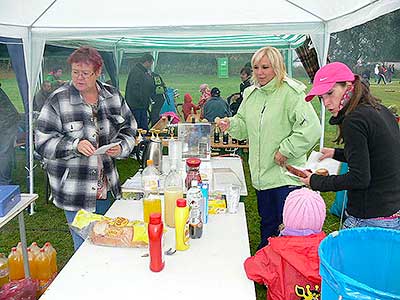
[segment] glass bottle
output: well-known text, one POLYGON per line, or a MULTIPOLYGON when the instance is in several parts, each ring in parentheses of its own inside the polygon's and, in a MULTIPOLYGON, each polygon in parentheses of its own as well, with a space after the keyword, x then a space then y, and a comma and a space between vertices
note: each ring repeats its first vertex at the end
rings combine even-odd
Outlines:
POLYGON ((159 174, 158 170, 154 166, 152 160, 147 160, 147 167, 143 170, 142 175, 142 184, 144 189, 143 208, 143 218, 144 222, 149 223, 149 217, 151 213, 161 213, 161 199, 159 193, 159 174))
POLYGON ((197 158, 189 158, 186 160, 187 168, 187 173, 185 181, 185 184, 186 190, 189 190, 191 186, 191 184, 193 180, 197 180, 198 183, 201 183, 201 178, 199 169, 200 169, 201 160, 197 158))
POLYGON ((183 198, 183 180, 181 175, 176 169, 176 165, 172 163, 171 169, 167 176, 165 180, 164 189, 164 216, 165 224, 170 227, 175 227, 175 220, 174 215, 176 203, 176 199, 183 198))

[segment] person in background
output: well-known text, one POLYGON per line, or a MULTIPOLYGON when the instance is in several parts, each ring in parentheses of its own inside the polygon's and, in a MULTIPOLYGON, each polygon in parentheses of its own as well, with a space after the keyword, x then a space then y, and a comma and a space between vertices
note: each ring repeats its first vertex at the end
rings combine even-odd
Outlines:
POLYGON ((154 60, 153 56, 150 54, 144 54, 141 58, 139 62, 133 67, 128 76, 125 93, 125 97, 126 101, 134 116, 136 120, 138 127, 143 129, 148 130, 148 117, 147 113, 149 109, 151 102, 151 98, 154 92, 155 87, 153 78, 151 74, 151 68, 153 64, 154 60))
POLYGON ((165 83, 159 74, 152 72, 152 76, 154 83, 154 89, 153 94, 151 97, 152 100, 151 105, 150 115, 151 125, 154 126, 160 118, 160 112, 164 103, 166 98, 165 94, 167 89, 167 87, 165 83))
POLYGON ((375 82, 376 83, 378 83, 378 80, 380 79, 379 72, 380 74, 379 70, 380 66, 379 64, 376 64, 374 68, 375 82))
POLYGON ((8 185, 12 184, 12 170, 15 157, 15 145, 18 127, 18 123, 20 119, 20 115, 8 96, 1 87, 0 83, 0 141, 0 185, 8 185))
POLYGON ((400 178, 398 174, 400 167, 400 134, 399 127, 392 112, 380 103, 378 99, 371 94, 369 88, 361 82, 360 77, 354 74, 344 63, 334 62, 324 66, 316 73, 313 86, 305 99, 310 102, 314 96, 319 96, 332 116, 328 122, 332 125, 338 125, 339 133, 336 142, 345 144, 343 149, 322 148, 323 158, 331 158, 348 163, 349 171, 345 174, 325 177, 307 172, 308 177, 300 180, 314 190, 323 191, 334 191, 347 190, 347 217, 344 223, 344 228, 369 226, 400 230, 400 178))
POLYGON ((276 300, 320 299, 321 288, 321 278, 319 274, 319 263, 318 248, 321 241, 325 238, 325 234, 322 229, 326 215, 326 209, 325 202, 319 194, 306 188, 302 188, 291 192, 286 199, 283 210, 283 229, 280 233, 280 237, 270 237, 268 246, 257 251, 255 255, 246 259, 244 266, 248 278, 260 284, 267 286, 267 299, 276 300))
POLYGON ((253 75, 254 84, 244 90, 243 100, 236 115, 230 118, 215 121, 222 131, 227 130, 231 137, 240 140, 247 139, 249 144, 249 164, 253 188, 256 189, 258 212, 261 218, 261 236, 260 249, 268 243, 268 238, 279 233, 278 227, 282 222, 282 214, 284 202, 288 194, 302 185, 299 180, 286 174, 285 165, 303 166, 307 158, 307 152, 315 146, 321 134, 321 128, 319 120, 311 104, 304 102, 305 85, 287 76, 283 58, 279 50, 273 47, 266 47, 258 50, 252 57, 253 75))
POLYGON ((205 103, 203 111, 204 115, 204 119, 208 120, 210 122, 214 122, 214 120, 218 117, 220 118, 229 117, 232 115, 230 110, 229 105, 220 95, 220 91, 217 87, 213 87, 211 90, 211 98, 205 103))
POLYGON ((392 81, 392 79, 394 75, 395 70, 394 68, 394 64, 390 64, 392 65, 389 65, 387 71, 387 75, 388 83, 391 83, 392 81))
POLYGON ((182 107, 182 111, 184 115, 184 120, 187 121, 189 116, 193 114, 196 115, 197 111, 201 108, 199 106, 194 104, 193 101, 192 96, 188 93, 187 92, 184 96, 184 102, 182 107))
POLYGON ((378 67, 378 74, 379 78, 378 79, 377 84, 381 84, 380 83, 382 79, 385 86, 387 84, 385 75, 386 71, 386 69, 384 65, 378 67))
POLYGON ((230 109, 232 113, 232 116, 236 114, 241 103, 243 99, 243 95, 245 88, 251 86, 251 77, 252 73, 251 68, 247 67, 243 67, 240 72, 240 76, 242 81, 240 84, 240 92, 232 95, 227 99, 229 104, 230 104, 230 109))
POLYGON ((199 91, 201 94, 198 104, 201 108, 202 108, 207 101, 211 96, 211 92, 208 85, 204 83, 199 86, 199 91))
MULTIPOLYGON (((54 92, 44 105, 37 121, 37 128, 35 132, 35 142, 36 150, 46 161, 46 167, 53 196, 53 201, 56 206, 64 210, 68 224, 72 222, 78 210, 83 209, 103 215, 111 205, 111 197, 118 199, 122 193, 118 173, 115 164, 115 159, 127 158, 135 146, 136 123, 128 106, 118 90, 97 80, 100 75, 103 62, 101 57, 96 49, 89 47, 80 47, 69 56, 68 62, 71 66, 71 82, 64 85, 54 92), (95 151, 100 147, 112 143, 119 143, 100 155, 94 155, 95 151)), ((75 251, 84 240, 71 230, 75 251)))
POLYGON ((39 112, 40 112, 45 102, 50 95, 52 90, 52 87, 50 82, 46 80, 42 83, 41 87, 34 97, 33 105, 34 111, 39 112))
POLYGON ((53 90, 54 90, 63 85, 66 81, 65 81, 61 79, 63 71, 61 67, 56 67, 49 73, 48 74, 46 78, 46 81, 50 82, 52 89, 53 90))

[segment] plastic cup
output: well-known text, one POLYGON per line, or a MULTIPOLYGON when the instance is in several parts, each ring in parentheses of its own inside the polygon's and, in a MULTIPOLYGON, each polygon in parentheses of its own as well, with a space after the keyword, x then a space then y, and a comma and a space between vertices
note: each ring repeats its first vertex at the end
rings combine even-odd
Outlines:
POLYGON ((240 191, 241 187, 239 185, 229 184, 226 189, 226 193, 227 209, 228 213, 234 214, 238 212, 238 209, 240 197, 240 191))

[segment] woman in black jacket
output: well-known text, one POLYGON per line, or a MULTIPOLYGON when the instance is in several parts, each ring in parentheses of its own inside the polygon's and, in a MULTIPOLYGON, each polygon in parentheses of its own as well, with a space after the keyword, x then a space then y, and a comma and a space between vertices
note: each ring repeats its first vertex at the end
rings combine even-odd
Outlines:
POLYGON ((335 142, 344 144, 344 149, 337 149, 323 148, 321 159, 330 157, 343 162, 347 162, 349 166, 348 173, 336 176, 324 176, 308 173, 308 177, 301 181, 315 190, 324 191, 333 191, 348 190, 347 218, 344 224, 344 228, 369 226, 376 227, 382 227, 400 230, 400 131, 394 116, 386 107, 380 104, 378 99, 371 94, 368 87, 343 63, 335 62, 322 67, 316 74, 312 89, 306 97, 306 101, 310 101, 314 96, 319 96, 326 108, 332 115, 329 124, 339 126, 339 135, 335 142))

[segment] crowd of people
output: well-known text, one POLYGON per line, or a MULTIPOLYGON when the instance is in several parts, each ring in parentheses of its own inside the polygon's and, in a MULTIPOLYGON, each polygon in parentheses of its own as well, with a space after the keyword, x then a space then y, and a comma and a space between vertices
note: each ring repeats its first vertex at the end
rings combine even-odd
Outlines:
MULTIPOLYGON (((215 123, 223 132, 227 131, 236 140, 248 139, 251 182, 256 192, 258 213, 260 218, 260 241, 257 254, 245 261, 245 270, 250 279, 268 285, 271 299, 293 299, 297 292, 290 288, 294 281, 304 285, 320 286, 320 279, 318 272, 318 245, 325 236, 322 230, 326 214, 325 202, 318 192, 348 190, 348 199, 344 228, 363 227, 379 227, 400 230, 400 177, 396 175, 400 166, 400 131, 394 115, 371 93, 368 82, 363 79, 371 74, 356 75, 344 63, 336 62, 325 65, 316 73, 311 90, 306 94, 306 86, 287 75, 283 58, 279 50, 273 47, 263 47, 253 54, 250 65, 241 69, 239 91, 224 99, 221 89, 204 83, 199 86, 199 101, 194 103, 192 95, 185 93, 182 111, 184 121, 190 121, 194 116, 215 123), (348 163, 350 169, 346 174, 322 176, 306 171, 306 178, 296 178, 285 173, 287 165, 301 166, 305 164, 309 152, 317 143, 321 135, 320 121, 310 102, 317 95, 331 115, 329 123, 338 127, 337 143, 343 147, 321 149, 322 159, 331 158, 348 163), (300 266, 299 268, 288 268, 289 261, 300 266), (301 266, 307 266, 308 271, 303 274, 301 266), (284 251, 285 259, 280 259, 284 251)), ((166 85, 161 76, 152 71, 154 57, 146 53, 129 73, 124 98, 116 88, 99 80, 102 73, 103 61, 97 50, 90 47, 80 47, 67 58, 71 69, 71 81, 66 82, 61 79, 62 68, 54 69, 42 84, 34 100, 34 109, 39 112, 35 132, 35 150, 44 158, 55 205, 64 211, 67 220, 70 224, 80 208, 103 214, 110 207, 112 199, 118 199, 122 192, 115 160, 127 158, 135 146, 137 128, 149 129, 149 122, 156 123, 166 96, 166 85), (104 155, 93 155, 98 147, 116 142, 104 155)), ((9 164, 12 160, 13 139, 7 138, 6 133, 14 134, 18 112, 0 88, 1 114, 10 116, 1 120, 3 141, 0 151, 0 184, 10 184, 9 164)), ((395 70, 392 64, 385 72, 383 66, 375 65, 376 83, 390 81, 395 70)), ((75 249, 84 241, 71 230, 75 249)))

